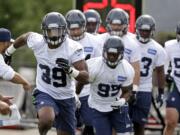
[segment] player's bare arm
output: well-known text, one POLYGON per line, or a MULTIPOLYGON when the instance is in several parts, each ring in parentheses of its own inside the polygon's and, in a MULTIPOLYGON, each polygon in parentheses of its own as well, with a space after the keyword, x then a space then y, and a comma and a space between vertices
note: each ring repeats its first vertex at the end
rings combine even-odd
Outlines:
POLYGON ((125 87, 120 88, 122 89, 122 93, 121 98, 123 98, 127 101, 128 101, 131 95, 132 87, 133 89, 133 84, 130 85, 125 87))
MULTIPOLYGON (((133 66, 133 67, 135 71, 135 76, 133 82, 134 85, 139 86, 140 76, 140 63, 141 62, 137 61, 130 64, 133 66)), ((135 88, 132 89, 134 90, 135 88)), ((137 90, 135 90, 135 91, 136 91, 137 90)))

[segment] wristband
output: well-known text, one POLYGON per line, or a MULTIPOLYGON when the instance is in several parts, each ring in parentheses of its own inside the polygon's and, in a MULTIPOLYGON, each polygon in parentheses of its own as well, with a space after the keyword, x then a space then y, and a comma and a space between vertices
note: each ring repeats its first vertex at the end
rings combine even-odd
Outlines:
POLYGON ((80 71, 76 70, 76 69, 71 67, 70 70, 69 76, 70 74, 70 76, 75 78, 79 75, 80 71))
POLYGON ((136 91, 137 92, 139 87, 137 87, 139 86, 134 84, 133 87, 133 91, 136 91))
POLYGON ((5 53, 6 55, 11 56, 16 50, 16 49, 13 44, 9 47, 8 48, 5 53))

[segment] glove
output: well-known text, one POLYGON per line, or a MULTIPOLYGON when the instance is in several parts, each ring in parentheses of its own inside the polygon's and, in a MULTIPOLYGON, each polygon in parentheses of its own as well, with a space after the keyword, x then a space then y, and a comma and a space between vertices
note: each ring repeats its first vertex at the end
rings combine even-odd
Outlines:
POLYGON ((173 76, 172 78, 170 74, 167 74, 166 77, 166 81, 169 85, 170 84, 173 82, 173 76))
POLYGON ((81 106, 81 103, 78 96, 76 95, 78 94, 75 94, 75 99, 76 107, 78 110, 81 106))
POLYGON ((157 108, 162 107, 164 98, 164 90, 160 88, 158 89, 159 93, 158 96, 156 98, 156 106, 159 107, 157 108))
POLYGON ((68 74, 72 73, 71 72, 69 62, 67 59, 59 58, 56 60, 56 64, 60 67, 68 74))
POLYGON ((4 60, 7 65, 10 65, 11 64, 12 56, 8 55, 5 53, 4 56, 4 60))
POLYGON ((122 108, 123 104, 124 106, 126 102, 125 98, 116 98, 116 102, 115 100, 111 105, 112 108, 115 109, 120 109, 121 106, 122 108))

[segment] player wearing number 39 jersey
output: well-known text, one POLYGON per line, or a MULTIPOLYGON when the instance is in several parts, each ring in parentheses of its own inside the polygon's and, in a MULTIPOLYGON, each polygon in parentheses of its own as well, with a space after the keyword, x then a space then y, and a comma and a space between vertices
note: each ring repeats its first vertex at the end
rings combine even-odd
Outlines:
POLYGON ((137 94, 136 95, 136 101, 132 104, 130 106, 130 115, 134 124, 135 135, 144 135, 144 125, 147 121, 148 114, 150 109, 152 94, 152 80, 153 70, 155 70, 157 74, 157 77, 159 94, 157 98, 157 102, 161 104, 159 105, 162 106, 163 101, 164 79, 164 67, 166 56, 166 55, 165 51, 161 45, 154 40, 152 38, 153 35, 155 30, 155 23, 154 18, 148 15, 142 15, 137 19, 136 24, 136 37, 134 37, 140 48, 141 55, 140 70, 140 83, 137 94))
POLYGON ((70 39, 66 35, 67 25, 64 17, 59 13, 55 12, 51 12, 43 17, 42 25, 43 35, 37 33, 31 32, 24 34, 15 40, 14 45, 7 49, 11 55, 15 49, 27 44, 33 51, 37 61, 37 69, 36 84, 36 88, 33 94, 35 99, 34 103, 38 111, 39 125, 39 129, 40 135, 46 135, 47 131, 51 128, 52 124, 54 124, 57 130, 57 135, 74 135, 75 133, 75 87, 73 79, 74 77, 77 81, 88 82, 88 76, 87 67, 84 58, 84 54, 83 47, 78 43, 70 39))

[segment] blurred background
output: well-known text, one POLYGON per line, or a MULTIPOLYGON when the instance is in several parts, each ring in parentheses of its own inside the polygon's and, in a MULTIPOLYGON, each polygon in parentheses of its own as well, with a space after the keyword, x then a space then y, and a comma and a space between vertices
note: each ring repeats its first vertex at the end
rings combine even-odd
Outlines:
MULTIPOLYGON (((92 8, 97 10, 100 14, 102 18, 102 26, 99 31, 104 33, 105 29, 105 18, 109 10, 115 7, 121 8, 127 11, 130 18, 130 22, 129 31, 134 32, 135 30, 134 26, 137 17, 142 14, 150 14, 155 18, 156 22, 156 28, 155 39, 163 46, 164 42, 170 39, 175 38, 175 28, 178 21, 180 21, 180 8, 176 8, 180 5, 180 0, 117 0, 0 0, 0 27, 4 27, 10 29, 12 33, 13 38, 16 39, 20 35, 26 32, 31 31, 37 32, 41 33, 41 23, 43 16, 49 12, 54 11, 59 12, 65 15, 68 10, 76 8, 84 11, 92 8)), ((21 110, 24 118, 26 118, 26 123, 35 123, 38 121, 30 120, 36 118, 36 114, 35 114, 30 93, 25 93, 20 86, 14 85, 10 83, 4 81, 0 81, 0 93, 7 95, 14 95, 15 97, 14 101, 18 106, 21 110)), ((31 82, 31 84, 35 85, 36 67, 36 61, 33 55, 31 50, 26 47, 24 47, 17 50, 13 55, 12 63, 12 67, 26 78, 31 82)), ((151 125, 159 129, 163 126, 158 127, 157 125, 151 125)), ((5 130, 4 132, 0 131, 4 135, 5 135, 5 130)), ((147 132, 147 134, 152 134, 152 132, 147 132)), ((161 123, 160 118, 158 123, 161 123)), ((152 115, 158 115, 152 113, 152 115)), ((160 134, 159 132, 156 134, 160 134)))

